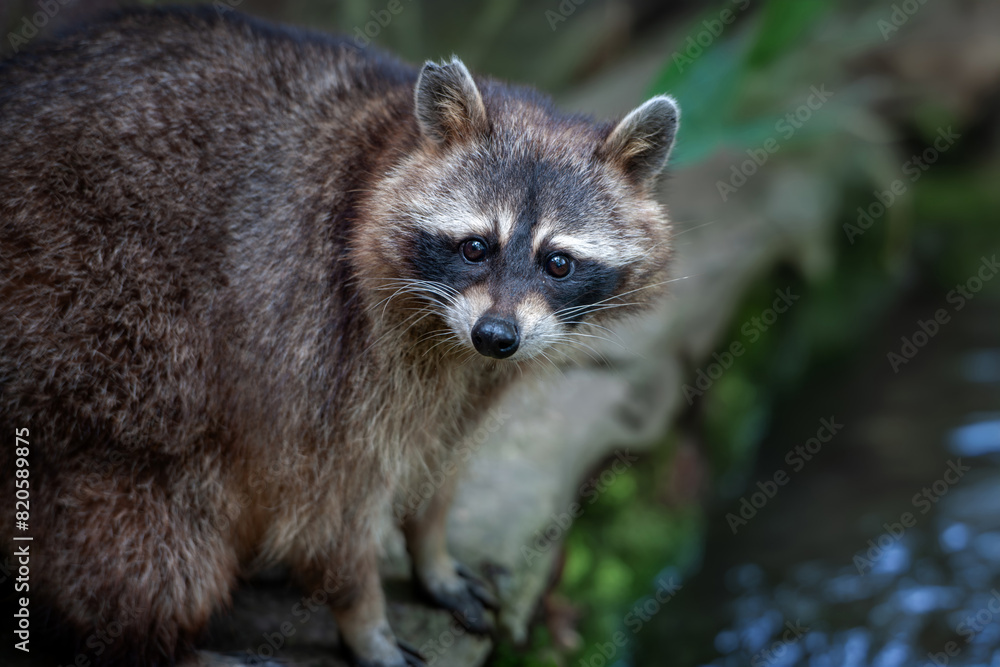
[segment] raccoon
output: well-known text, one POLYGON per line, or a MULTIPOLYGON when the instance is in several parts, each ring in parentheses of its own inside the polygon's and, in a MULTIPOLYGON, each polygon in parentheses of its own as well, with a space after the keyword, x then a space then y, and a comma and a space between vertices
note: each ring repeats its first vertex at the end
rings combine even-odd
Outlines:
MULTIPOLYGON (((449 454, 514 379, 573 359, 610 323, 648 305, 662 292, 670 245, 668 220, 653 187, 671 152, 680 112, 671 97, 654 97, 615 123, 561 112, 536 91, 473 76, 457 58, 416 68, 346 39, 270 25, 229 10, 127 10, 0 63, 0 433, 0 470, 15 468, 14 429, 29 429, 33 603, 45 603, 93 665, 169 665, 188 658, 212 613, 226 606, 239 577, 267 564, 284 563, 305 591, 324 591, 345 643, 358 664, 391 667, 422 664, 419 653, 393 637, 376 567, 380 517, 398 494, 450 461, 449 454), (106 644, 92 638, 116 622, 121 636, 106 644)), ((447 554, 444 526, 453 485, 400 517, 418 587, 475 632, 488 632, 495 600, 485 585, 447 554)), ((13 475, 0 477, 0 495, 14 497, 13 475)), ((5 519, 0 537, 9 546, 15 528, 5 519)))

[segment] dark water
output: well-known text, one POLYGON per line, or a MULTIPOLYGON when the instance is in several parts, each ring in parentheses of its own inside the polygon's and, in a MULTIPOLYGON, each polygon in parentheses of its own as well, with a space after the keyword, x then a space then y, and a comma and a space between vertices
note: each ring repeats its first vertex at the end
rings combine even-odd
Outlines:
POLYGON ((919 322, 943 304, 931 296, 891 314, 886 331, 866 343, 867 350, 847 368, 832 370, 779 409, 743 496, 712 511, 703 568, 689 577, 683 590, 639 637, 635 665, 751 667, 921 667, 925 665, 1000 667, 1000 303, 983 295, 952 317, 909 362, 893 372, 885 355, 901 348, 900 336, 912 336, 919 322), (822 418, 842 425, 833 436, 820 430, 822 418), (819 434, 829 441, 807 443, 819 434))

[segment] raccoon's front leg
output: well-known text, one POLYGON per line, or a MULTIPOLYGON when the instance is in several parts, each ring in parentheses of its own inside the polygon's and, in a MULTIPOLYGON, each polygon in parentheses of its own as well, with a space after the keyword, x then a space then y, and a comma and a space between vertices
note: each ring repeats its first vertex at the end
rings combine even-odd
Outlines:
POLYGON ((339 567, 310 563, 296 567, 297 575, 308 590, 333 590, 328 600, 343 641, 357 667, 426 667, 423 657, 408 644, 396 638, 387 621, 385 599, 378 571, 374 545, 363 554, 346 568, 342 562, 339 567))
POLYGON ((455 475, 449 475, 444 483, 419 511, 405 519, 402 526, 408 550, 412 561, 416 584, 431 601, 452 612, 467 630, 481 634, 487 634, 494 629, 486 609, 498 610, 499 604, 483 583, 469 569, 453 560, 447 551, 446 534, 447 517, 455 489, 455 475))

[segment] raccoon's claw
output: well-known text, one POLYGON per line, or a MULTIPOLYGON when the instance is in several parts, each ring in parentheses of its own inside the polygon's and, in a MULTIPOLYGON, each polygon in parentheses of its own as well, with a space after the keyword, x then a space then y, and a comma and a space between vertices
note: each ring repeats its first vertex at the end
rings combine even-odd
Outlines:
POLYGON ((465 581, 470 593, 477 599, 487 608, 495 612, 499 611, 500 607, 499 601, 488 589, 483 581, 473 571, 463 564, 457 562, 456 567, 457 574, 465 581))
POLYGON ((456 563, 455 570, 457 576, 448 580, 441 579, 425 581, 418 577, 418 584, 421 591, 430 602, 451 612, 457 621, 468 631, 474 634, 487 635, 493 632, 494 626, 488 614, 488 609, 496 610, 499 606, 497 600, 480 579, 467 568, 456 563))
POLYGON ((402 652, 407 665, 407 667, 426 667, 426 658, 411 644, 401 639, 397 638, 397 644, 402 652))
POLYGON ((471 590, 467 589, 461 593, 443 596, 435 596, 435 601, 442 607, 450 611, 456 620, 469 632, 480 635, 488 635, 493 632, 494 626, 488 615, 486 607, 471 590))
POLYGON ((386 622, 356 634, 353 644, 346 636, 342 636, 342 646, 349 663, 355 667, 426 667, 425 659, 414 646, 396 637, 386 622))
POLYGON ((424 656, 412 645, 404 641, 397 638, 396 642, 401 660, 394 660, 390 662, 382 660, 371 660, 363 659, 348 648, 348 652, 351 662, 354 667, 427 667, 426 660, 424 656))

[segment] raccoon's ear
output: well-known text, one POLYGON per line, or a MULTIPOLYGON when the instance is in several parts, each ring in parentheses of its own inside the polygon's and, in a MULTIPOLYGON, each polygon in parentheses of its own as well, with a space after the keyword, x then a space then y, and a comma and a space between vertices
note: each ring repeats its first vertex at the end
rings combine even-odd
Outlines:
POLYGON ((429 61, 424 64, 415 87, 415 112, 422 134, 440 144, 471 137, 487 128, 486 112, 481 95, 469 71, 458 57, 453 57, 450 63, 439 64, 429 61))
POLYGON ((673 146, 679 123, 680 111, 676 102, 671 96, 661 95, 651 99, 632 111, 618 124, 598 150, 600 156, 622 167, 626 173, 642 186, 649 185, 665 166, 673 146))

